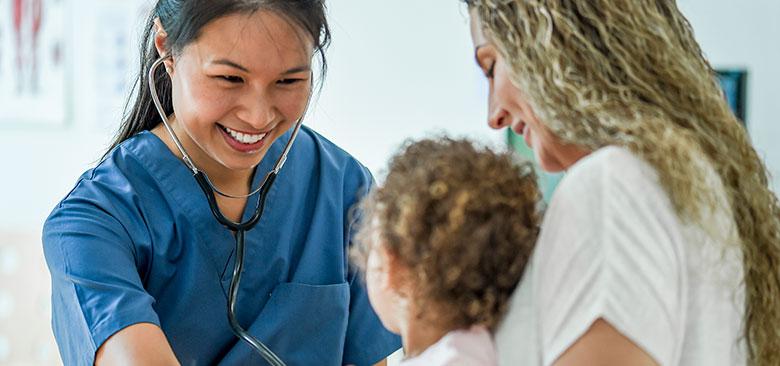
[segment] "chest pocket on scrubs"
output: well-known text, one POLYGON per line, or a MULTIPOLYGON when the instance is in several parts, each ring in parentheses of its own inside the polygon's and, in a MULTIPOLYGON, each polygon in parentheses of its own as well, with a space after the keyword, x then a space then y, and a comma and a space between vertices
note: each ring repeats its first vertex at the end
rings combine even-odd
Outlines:
MULTIPOLYGON (((341 365, 347 328, 350 299, 350 286, 347 282, 330 285, 312 285, 297 283, 281 283, 274 288, 265 306, 256 320, 247 331, 263 340, 267 340, 267 345, 288 365, 341 365)), ((251 364, 265 365, 264 360, 258 355, 253 355, 251 364)), ((230 364, 232 357, 229 353, 220 364, 230 364)))

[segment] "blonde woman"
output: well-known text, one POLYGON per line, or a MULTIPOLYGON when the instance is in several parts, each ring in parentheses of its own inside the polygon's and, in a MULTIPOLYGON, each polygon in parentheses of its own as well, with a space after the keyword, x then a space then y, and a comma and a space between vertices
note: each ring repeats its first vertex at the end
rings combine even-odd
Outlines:
POLYGON ((534 257, 516 293, 509 314, 497 334, 497 348, 503 365, 779 365, 780 359, 780 228, 778 200, 768 187, 767 173, 744 130, 728 107, 688 23, 672 0, 548 1, 520 0, 468 0, 477 61, 490 83, 490 127, 511 129, 522 134, 546 171, 567 171, 547 210, 534 257))

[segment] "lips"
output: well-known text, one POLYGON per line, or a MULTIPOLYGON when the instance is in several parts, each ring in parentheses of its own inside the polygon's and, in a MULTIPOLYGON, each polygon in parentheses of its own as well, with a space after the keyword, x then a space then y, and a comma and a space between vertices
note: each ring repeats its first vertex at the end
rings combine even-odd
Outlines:
POLYGON ((525 134, 524 133, 526 126, 527 128, 526 122, 525 124, 522 120, 512 124, 511 127, 512 131, 519 135, 525 134))
POLYGON ((529 126, 527 125, 524 126, 523 133, 524 139, 526 143, 529 147, 533 147, 532 142, 532 132, 529 126))
POLYGON ((261 149, 265 143, 267 137, 271 135, 270 131, 263 133, 254 133, 236 130, 217 124, 218 129, 229 146, 235 150, 242 153, 250 153, 255 152, 261 149))
POLYGON ((530 134, 531 131, 529 126, 525 123, 521 121, 512 125, 512 129, 516 134, 521 135, 523 136, 526 143, 531 148, 530 134))

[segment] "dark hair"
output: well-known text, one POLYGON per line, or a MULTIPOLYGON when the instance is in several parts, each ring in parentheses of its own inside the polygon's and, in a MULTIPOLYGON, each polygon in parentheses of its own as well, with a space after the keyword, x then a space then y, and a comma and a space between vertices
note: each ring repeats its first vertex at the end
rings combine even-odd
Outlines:
MULTIPOLYGON (((315 45, 315 51, 320 57, 321 65, 320 82, 324 79, 327 69, 325 50, 329 44, 331 37, 326 15, 324 0, 159 0, 147 19, 141 45, 140 70, 126 105, 122 123, 108 151, 139 132, 152 129, 161 121, 153 103, 147 76, 152 65, 160 56, 154 46, 154 20, 159 19, 168 36, 166 47, 174 54, 179 52, 198 38, 203 27, 221 17, 238 13, 253 13, 259 11, 271 11, 283 17, 311 37, 315 45)), ((165 113, 172 113, 171 81, 165 74, 165 68, 160 68, 156 73, 156 85, 165 113)))

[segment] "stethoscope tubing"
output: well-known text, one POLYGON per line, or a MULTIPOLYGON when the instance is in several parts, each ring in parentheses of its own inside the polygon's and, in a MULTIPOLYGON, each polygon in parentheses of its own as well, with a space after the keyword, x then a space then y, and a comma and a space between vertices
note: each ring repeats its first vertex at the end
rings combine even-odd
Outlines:
MULTIPOLYGON (((181 154, 184 162, 194 175, 198 175, 200 171, 194 163, 171 126, 167 114, 164 109, 160 100, 156 85, 155 72, 165 61, 170 59, 170 55, 160 58, 154 62, 150 68, 148 76, 148 83, 150 88, 152 100, 162 120, 164 127, 169 135, 172 139, 177 149, 181 154)), ((223 192, 213 185, 205 174, 201 174, 203 179, 210 190, 216 192, 224 197, 240 199, 250 197, 260 192, 271 174, 279 175, 278 174, 286 162, 291 148, 299 133, 311 98, 309 97, 303 114, 296 123, 293 129, 291 136, 282 153, 276 161, 272 170, 268 173, 263 182, 258 189, 245 195, 231 195, 223 192)))
POLYGON ((152 99, 164 126, 182 156, 182 160, 192 173, 194 178, 206 197, 211 211, 218 222, 234 233, 236 240, 236 258, 234 264, 233 276, 230 284, 228 298, 228 320, 232 331, 237 337, 245 342, 273 366, 285 366, 284 362, 262 342, 247 332, 240 324, 235 315, 240 282, 243 271, 245 248, 245 232, 255 227, 262 216, 265 206, 267 195, 274 183, 281 169, 287 161, 287 157, 302 125, 303 115, 297 122, 286 146, 272 170, 268 172, 259 188, 246 195, 236 196, 226 194, 218 190, 211 182, 206 174, 197 168, 170 125, 167 115, 160 101, 155 82, 155 71, 170 57, 162 57, 153 63, 149 71, 148 78, 152 99), (215 192, 229 198, 247 198, 259 193, 258 202, 253 215, 248 219, 242 222, 236 222, 225 217, 219 208, 216 198, 215 192))

